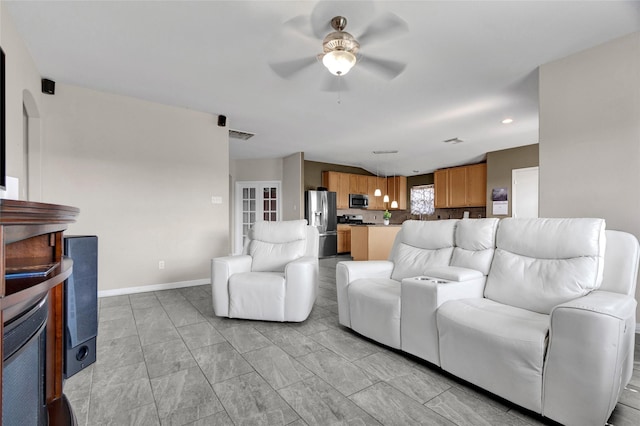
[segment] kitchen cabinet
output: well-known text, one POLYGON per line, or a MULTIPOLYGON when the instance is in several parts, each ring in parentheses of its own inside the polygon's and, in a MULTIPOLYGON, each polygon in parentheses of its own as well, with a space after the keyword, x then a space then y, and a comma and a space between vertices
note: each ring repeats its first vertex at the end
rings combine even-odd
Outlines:
POLYGON ((387 206, 389 210, 407 210, 407 178, 404 176, 395 176, 387 179, 387 189, 390 201, 388 206, 387 206), (398 202, 398 208, 393 209, 389 206, 394 199, 398 202))
POLYGON ((337 250, 338 254, 351 252, 351 226, 344 224, 337 224, 337 250))
POLYGON ((326 171, 322 173, 322 178, 323 186, 327 188, 330 191, 337 193, 336 200, 336 205, 337 209, 349 209, 349 203, 350 179, 350 174, 330 171, 326 171))
POLYGON ((369 210, 383 210, 385 209, 383 201, 383 194, 377 197, 373 194, 375 194, 375 189, 380 189, 383 193, 386 188, 386 178, 382 178, 374 176, 368 176, 368 189, 367 193, 369 200, 369 210))
POLYGON ((397 233, 401 230, 401 225, 359 225, 351 227, 351 255, 354 260, 387 260, 397 233))
POLYGON ((435 208, 475 207, 486 206, 486 163, 438 170, 434 174, 435 208))
POLYGON ((368 195, 369 201, 369 210, 407 210, 407 178, 404 176, 398 176, 387 178, 330 171, 324 171, 322 175, 323 186, 329 190, 337 193, 336 201, 337 209, 349 209, 349 194, 363 194, 368 195), (383 203, 383 196, 375 197, 374 194, 376 188, 381 189, 383 195, 388 194, 391 201, 387 204, 383 203), (398 209, 390 209, 390 202, 394 199, 398 202, 398 209))
POLYGON ((367 195, 368 191, 368 176, 365 175, 349 174, 349 179, 350 183, 349 188, 349 193, 354 194, 360 194, 367 195))

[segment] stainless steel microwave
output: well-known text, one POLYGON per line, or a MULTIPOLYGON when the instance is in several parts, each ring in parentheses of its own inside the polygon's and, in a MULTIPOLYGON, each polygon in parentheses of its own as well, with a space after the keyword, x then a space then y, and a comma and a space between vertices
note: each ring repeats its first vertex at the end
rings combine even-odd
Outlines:
POLYGON ((363 194, 349 194, 349 208, 367 209, 368 207, 368 196, 363 194))

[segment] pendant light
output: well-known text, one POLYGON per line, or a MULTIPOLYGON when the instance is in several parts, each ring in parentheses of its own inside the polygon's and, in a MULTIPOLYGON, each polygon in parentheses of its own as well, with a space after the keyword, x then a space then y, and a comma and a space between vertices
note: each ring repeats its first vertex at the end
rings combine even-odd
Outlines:
POLYGON ((395 177, 395 173, 394 175, 393 181, 394 185, 394 199, 391 203, 391 208, 398 208, 398 203, 396 199, 395 199, 397 196, 396 192, 395 177))
POLYGON ((385 194, 383 198, 383 203, 389 203, 388 188, 388 179, 385 172, 385 194))
POLYGON ((382 194, 380 189, 378 186, 379 172, 378 168, 378 164, 376 164, 376 188, 374 192, 374 196, 377 197, 381 196, 382 194))

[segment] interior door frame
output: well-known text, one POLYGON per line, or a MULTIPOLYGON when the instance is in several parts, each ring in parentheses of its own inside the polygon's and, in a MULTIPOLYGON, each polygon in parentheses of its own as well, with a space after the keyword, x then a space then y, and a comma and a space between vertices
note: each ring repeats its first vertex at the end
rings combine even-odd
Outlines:
POLYGON ((536 213, 536 217, 539 217, 539 165, 534 167, 520 168, 516 169, 512 169, 512 195, 511 216, 516 217, 515 213, 517 205, 517 185, 516 180, 518 172, 528 172, 536 170, 538 178, 538 193, 536 194, 538 202, 538 210, 536 213))
POLYGON ((276 203, 276 215, 279 221, 282 217, 282 181, 236 181, 235 185, 234 206, 234 212, 233 214, 235 226, 234 233, 234 241, 233 254, 241 254, 244 245, 242 228, 243 224, 242 216, 243 212, 242 205, 242 190, 245 188, 256 188, 256 222, 262 220, 263 207, 262 188, 265 186, 276 187, 277 194, 276 203))

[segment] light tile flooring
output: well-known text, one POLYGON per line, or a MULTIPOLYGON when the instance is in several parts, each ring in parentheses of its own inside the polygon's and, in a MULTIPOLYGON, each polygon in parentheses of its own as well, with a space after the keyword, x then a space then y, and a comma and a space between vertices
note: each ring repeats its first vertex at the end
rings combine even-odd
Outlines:
MULTIPOLYGON (((204 286, 100 299, 97 363, 66 381, 64 389, 75 411, 79 425, 316 425, 398 425, 402 424, 451 425, 517 425, 544 424, 549 422, 460 381, 429 364, 372 342, 338 325, 334 267, 338 259, 321 259, 321 280, 319 296, 309 319, 302 323, 275 323, 218 318, 213 315, 210 286, 204 286)), ((609 421, 614 426, 640 425, 640 344, 637 340, 634 376, 609 421)))

